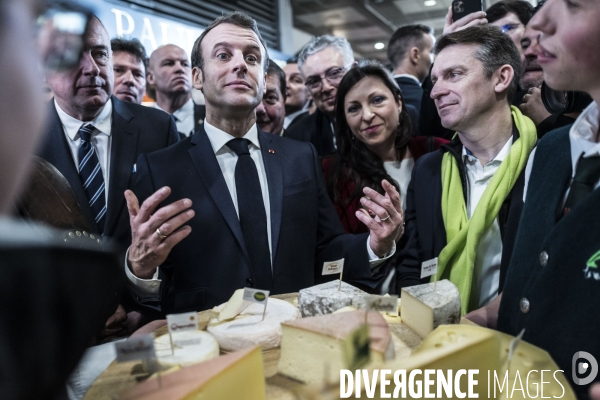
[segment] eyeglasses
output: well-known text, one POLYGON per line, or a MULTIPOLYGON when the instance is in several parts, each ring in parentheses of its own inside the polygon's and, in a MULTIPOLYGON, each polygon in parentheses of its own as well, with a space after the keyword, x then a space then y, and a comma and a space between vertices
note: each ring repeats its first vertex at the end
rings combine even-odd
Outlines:
POLYGON ((36 29, 38 45, 44 66, 45 70, 67 70, 76 66, 80 60, 85 46, 84 36, 88 22, 93 13, 90 10, 80 5, 68 2, 51 2, 49 6, 43 14, 39 16, 36 22, 36 29))
POLYGON ((518 28, 520 24, 516 23, 508 23, 510 24, 506 24, 501 27, 501 32, 504 34, 509 34, 511 33, 518 28))
POLYGON ((313 92, 319 92, 322 88, 322 82, 325 78, 331 85, 335 85, 339 83, 343 76, 345 71, 351 67, 355 63, 353 62, 340 68, 336 68, 326 71, 324 75, 316 76, 310 78, 306 81, 305 85, 313 92))

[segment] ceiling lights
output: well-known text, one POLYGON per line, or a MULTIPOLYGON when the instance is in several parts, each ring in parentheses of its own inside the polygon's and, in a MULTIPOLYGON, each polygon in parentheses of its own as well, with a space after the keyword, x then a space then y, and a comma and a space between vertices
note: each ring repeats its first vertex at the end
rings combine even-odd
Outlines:
POLYGON ((381 42, 379 42, 374 44, 374 48, 378 50, 381 50, 385 48, 385 44, 381 42))

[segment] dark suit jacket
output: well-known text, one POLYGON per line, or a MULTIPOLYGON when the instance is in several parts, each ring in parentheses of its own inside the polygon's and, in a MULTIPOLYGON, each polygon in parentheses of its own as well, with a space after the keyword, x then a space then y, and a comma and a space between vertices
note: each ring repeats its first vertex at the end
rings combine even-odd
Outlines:
MULTIPOLYGON (((161 298, 156 301, 144 301, 145 305, 153 307, 163 314, 206 309, 227 301, 235 290, 247 286, 261 288, 260 278, 252 271, 238 218, 228 189, 206 132, 201 128, 194 135, 171 147, 139 157, 134 189, 136 194, 142 201, 164 185, 171 186, 172 192, 162 205, 187 197, 192 200, 196 215, 190 222, 191 234, 171 250, 168 262, 160 268, 161 286, 161 298)), ((346 236, 326 192, 320 161, 313 146, 284 138, 259 130, 259 137, 269 189, 272 242, 273 294, 294 292, 322 281, 321 273, 324 262, 345 258, 344 279, 374 286, 383 275, 371 275, 366 242, 368 234, 346 236)), ((337 279, 336 275, 329 275, 328 279, 337 279)))
MULTIPOLYGON (((108 192, 107 212, 104 232, 104 236, 112 237, 122 246, 128 247, 130 234, 129 219, 124 196, 124 192, 130 185, 131 176, 136 160, 140 154, 164 148, 178 141, 175 122, 171 116, 159 110, 123 101, 111 96, 113 107, 111 133, 112 140, 111 147, 110 185, 108 192)), ((38 155, 53 164, 65 177, 74 191, 83 212, 92 227, 96 226, 74 161, 59 117, 56 111, 53 101, 50 101, 49 120, 43 143, 38 151, 38 155)))
POLYGON ((316 149, 319 156, 323 157, 335 152, 334 141, 334 133, 332 127, 332 121, 329 116, 317 109, 313 114, 298 117, 294 122, 293 126, 288 127, 285 133, 285 137, 313 144, 316 149))
MULTIPOLYGON (((407 208, 405 214, 405 235, 408 241, 399 256, 402 261, 397 269, 397 277, 398 289, 405 287, 423 283, 420 279, 420 271, 421 263, 438 256, 447 243, 446 232, 442 216, 441 199, 442 189, 441 166, 443 156, 445 152, 449 151, 459 159, 459 166, 463 165, 462 159, 462 143, 457 139, 435 152, 424 155, 416 163, 413 169, 412 176, 407 192, 407 208)), ((499 290, 502 291, 507 270, 510 260, 523 205, 524 169, 501 207, 498 216, 503 245, 502 253, 499 290)), ((462 167, 461 178, 466 202, 467 184, 466 173, 462 167)), ((515 141, 518 136, 518 131, 514 128, 513 135, 515 141)))
POLYGON ((397 77, 394 78, 396 82, 400 88, 404 102, 409 105, 414 106, 418 113, 420 113, 422 96, 423 96, 423 90, 419 84, 413 79, 406 77, 397 77))

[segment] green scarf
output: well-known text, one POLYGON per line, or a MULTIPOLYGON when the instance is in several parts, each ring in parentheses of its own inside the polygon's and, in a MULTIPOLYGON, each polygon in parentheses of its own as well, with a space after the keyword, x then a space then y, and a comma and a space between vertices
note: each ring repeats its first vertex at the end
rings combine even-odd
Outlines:
POLYGON ((461 309, 463 314, 479 307, 476 293, 477 277, 473 276, 476 252, 481 239, 496 218, 504 201, 512 189, 521 172, 526 166, 529 156, 537 141, 536 127, 530 119, 522 114, 518 108, 511 106, 512 117, 520 134, 519 138, 512 145, 509 154, 499 167, 497 171, 491 179, 470 219, 468 219, 459 169, 455 157, 449 153, 445 153, 442 162, 442 213, 447 239, 447 244, 442 250, 438 258, 437 280, 448 279, 457 286, 461 297, 461 309))

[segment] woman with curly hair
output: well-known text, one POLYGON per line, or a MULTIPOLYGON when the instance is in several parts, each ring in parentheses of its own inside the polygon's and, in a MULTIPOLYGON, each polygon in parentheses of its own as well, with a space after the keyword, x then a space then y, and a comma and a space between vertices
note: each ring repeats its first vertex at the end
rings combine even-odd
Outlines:
POLYGON ((363 195, 363 187, 369 187, 385 194, 380 182, 385 179, 394 185, 400 193, 403 209, 406 207, 405 198, 415 160, 422 155, 437 148, 448 141, 437 138, 413 137, 409 117, 404 105, 400 90, 389 72, 378 63, 372 62, 362 62, 345 75, 338 88, 335 113, 337 153, 322 160, 329 194, 347 233, 359 233, 368 232, 368 228, 357 219, 355 211, 369 212, 361 208, 360 199, 363 195))

